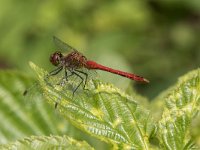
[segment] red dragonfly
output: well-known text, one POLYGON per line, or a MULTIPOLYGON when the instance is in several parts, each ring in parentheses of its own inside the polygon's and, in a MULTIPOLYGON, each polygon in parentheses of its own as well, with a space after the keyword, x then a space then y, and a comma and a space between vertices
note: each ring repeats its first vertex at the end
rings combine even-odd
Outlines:
POLYGON ((87 82, 88 74, 80 69, 83 68, 85 68, 89 70, 101 70, 119 75, 136 81, 145 83, 149 83, 149 81, 143 77, 130 73, 125 72, 107 67, 97 63, 95 61, 89 60, 82 54, 76 50, 76 49, 65 43, 56 37, 54 35, 53 39, 55 44, 62 50, 71 51, 71 52, 66 55, 64 55, 59 51, 54 52, 50 57, 50 61, 53 65, 57 67, 56 69, 50 72, 48 76, 52 76, 57 74, 63 70, 64 68, 65 74, 64 78, 67 80, 71 76, 75 75, 81 79, 81 81, 78 85, 73 91, 73 95, 79 87, 83 82, 84 82, 84 87, 84 89, 87 82), (84 75, 85 77, 85 83, 84 80, 84 79, 80 74, 84 75), (70 72, 70 74, 67 73, 70 72))

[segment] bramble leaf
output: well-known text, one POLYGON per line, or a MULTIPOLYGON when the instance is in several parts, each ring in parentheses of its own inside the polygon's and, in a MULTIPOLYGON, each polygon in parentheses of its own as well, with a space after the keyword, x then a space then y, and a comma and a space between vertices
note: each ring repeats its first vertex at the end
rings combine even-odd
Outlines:
POLYGON ((0 149, 13 149, 28 150, 26 149, 33 150, 37 150, 56 149, 67 150, 65 149, 76 150, 92 150, 94 149, 90 146, 84 141, 77 141, 73 139, 66 136, 60 137, 62 136, 48 136, 50 137, 44 136, 31 136, 31 137, 16 141, 13 143, 8 144, 4 145, 0 145, 0 149))
POLYGON ((97 80, 90 80, 86 86, 87 90, 84 90, 80 87, 78 91, 76 92, 73 98, 72 93, 73 88, 67 88, 76 83, 72 81, 68 81, 64 86, 62 85, 54 84, 61 79, 53 77, 46 78, 47 72, 32 63, 30 63, 31 66, 36 72, 45 97, 49 103, 54 107, 55 103, 59 103, 58 104, 57 108, 62 116, 63 116, 75 126, 80 129, 91 135, 96 137, 108 143, 111 143, 115 146, 126 149, 149 149, 150 145, 149 143, 149 139, 155 130, 155 125, 151 122, 153 121, 148 111, 138 105, 136 101, 131 97, 120 91, 120 90, 109 84, 104 84, 97 80))
POLYGON ((71 137, 82 140, 83 139, 89 142, 94 145, 101 145, 101 149, 106 147, 105 143, 104 143, 84 134, 66 121, 65 119, 61 117, 57 114, 57 110, 53 109, 44 99, 40 90, 39 84, 32 78, 18 71, 8 70, 2 70, 0 73, 0 117, 1 121, 0 122, 0 144, 6 144, 16 140, 22 139, 29 136, 36 135, 40 136, 51 135, 61 135, 66 134, 71 137), (26 96, 23 96, 23 92, 28 88, 26 96))
MULTIPOLYGON (((50 108, 36 93, 33 99, 36 102, 26 105, 32 101, 24 101, 22 97, 23 91, 30 80, 27 80, 25 76, 11 71, 7 71, 1 72, 0 81, 0 114, 1 119, 0 128, 0 137, 1 143, 6 143, 9 141, 37 134, 41 136, 29 137, 11 144, 0 145, 2 149, 16 148, 25 149, 30 148, 34 149, 53 148, 65 149, 68 148, 80 149, 79 145, 84 149, 93 149, 85 142, 79 142, 67 137, 54 136, 55 135, 66 133, 70 135, 72 129, 69 124, 65 123, 67 132, 62 132, 59 126, 64 122, 54 113, 57 112, 74 126, 89 135, 113 145, 114 149, 194 149, 198 149, 198 142, 195 143, 194 138, 197 142, 199 130, 198 125, 199 120, 197 117, 199 112, 200 96, 200 70, 194 70, 180 78, 177 84, 160 94, 157 98, 153 105, 152 113, 156 114, 154 117, 161 113, 162 107, 164 110, 161 119, 157 118, 158 122, 155 122, 148 111, 140 106, 138 102, 142 100, 143 98, 134 93, 134 97, 129 96, 110 84, 106 84, 96 80, 89 80, 86 85, 86 89, 80 86, 73 97, 73 91, 80 82, 76 77, 69 78, 68 81, 63 80, 63 74, 46 78, 48 73, 30 62, 31 67, 35 70, 38 76, 38 88, 40 92, 50 105, 50 108), (195 118, 195 123, 191 129, 191 123, 195 118), (54 134, 53 136, 45 137, 49 133, 54 134), (156 110, 156 106, 160 106, 160 110, 156 110), (166 105, 165 107, 163 101, 165 100, 166 105), (55 110, 55 103, 57 107, 55 110)), ((85 136, 85 140, 92 141, 96 139, 89 136, 85 136)), ((74 129, 72 135, 77 135, 81 131, 74 129)), ((91 142, 96 146, 96 143, 91 142)))
POLYGON ((198 69, 193 71, 192 71, 179 79, 179 82, 172 88, 170 88, 170 90, 164 94, 165 98, 166 106, 164 109, 161 120, 159 122, 159 129, 158 131, 163 148, 168 149, 191 149, 195 148, 195 144, 192 141, 190 136, 191 136, 189 131, 192 119, 199 113, 200 105, 200 70, 198 69))
POLYGON ((62 132, 67 130, 67 125, 66 121, 60 118, 56 115, 55 110, 51 109, 49 105, 44 102, 39 95, 39 91, 32 91, 37 92, 36 94, 32 93, 28 96, 23 96, 24 90, 28 88, 34 81, 28 77, 21 73, 17 71, 0 71, 0 129, 0 142, 1 144, 10 142, 17 139, 26 137, 32 135, 42 135, 57 134, 61 134, 62 132))

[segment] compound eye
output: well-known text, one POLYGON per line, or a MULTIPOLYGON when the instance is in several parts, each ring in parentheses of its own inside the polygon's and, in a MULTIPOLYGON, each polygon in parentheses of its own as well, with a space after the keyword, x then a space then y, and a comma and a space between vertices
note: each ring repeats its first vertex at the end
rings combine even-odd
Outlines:
POLYGON ((62 56, 63 55, 59 52, 57 52, 53 53, 50 57, 50 61, 53 65, 58 66, 60 64, 60 60, 62 56))

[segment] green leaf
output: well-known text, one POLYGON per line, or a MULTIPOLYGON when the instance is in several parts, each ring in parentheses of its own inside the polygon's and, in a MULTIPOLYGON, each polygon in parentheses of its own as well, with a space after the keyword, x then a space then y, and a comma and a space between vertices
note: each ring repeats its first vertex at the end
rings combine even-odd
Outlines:
POLYGON ((38 93, 25 97, 23 95, 24 90, 31 85, 34 81, 29 78, 23 74, 16 71, 0 71, 0 129, 0 143, 6 143, 12 141, 32 135, 43 135, 56 134, 60 134, 67 131, 69 126, 65 120, 61 118, 60 119, 53 109, 43 100, 41 96, 38 96, 39 93, 37 91, 33 91, 38 93))
POLYGON ((60 137, 62 136, 49 136, 51 137, 43 136, 30 136, 32 137, 22 139, 10 144, 4 145, 0 145, 0 149, 13 149, 28 150, 26 149, 33 150, 38 150, 53 149, 57 149, 64 150, 68 149, 73 150, 93 150, 93 148, 84 141, 77 141, 73 139, 66 136, 60 137))
POLYGON ((165 93, 166 99, 165 97, 166 106, 163 113, 162 118, 159 122, 159 134, 163 148, 168 149, 178 150, 183 149, 190 149, 195 148, 194 144, 191 139, 189 132, 189 128, 191 124, 192 119, 197 116, 197 115, 199 111, 200 99, 200 70, 198 69, 193 71, 192 71, 179 79, 179 81, 176 86, 175 86, 165 93))
POLYGON ((83 140, 83 139, 87 141, 92 145, 99 147, 99 144, 101 149, 105 149, 107 145, 104 143, 85 134, 67 122, 63 117, 59 117, 57 110, 53 108, 45 101, 41 94, 42 94, 40 90, 39 85, 31 77, 17 71, 9 70, 2 70, 0 73, 0 120, 1 118, 0 125, 0 143, 3 144, 30 136, 35 135, 62 135, 67 133, 67 135, 76 139, 83 140), (28 88, 29 88, 26 96, 23 96, 23 91, 28 88))
MULTIPOLYGON (((59 85, 55 84, 60 78, 53 77, 49 77, 48 80, 46 78, 47 72, 31 63, 30 62, 31 67, 36 71, 43 93, 49 104, 54 107, 55 103, 58 103, 58 110, 62 116, 63 116, 73 124, 73 125, 89 134, 98 138, 108 143, 111 143, 116 146, 121 148, 130 149, 149 149, 150 145, 148 140, 155 131, 155 127, 153 123, 152 124, 152 119, 148 111, 141 107, 137 104, 136 100, 122 92, 118 89, 109 84, 104 84, 97 80, 90 80, 85 87, 89 90, 84 90, 80 87, 73 98, 72 93, 72 88, 66 88, 66 86, 70 86, 70 81, 64 86, 59 85)), ((76 84, 74 81, 72 84, 76 84)))

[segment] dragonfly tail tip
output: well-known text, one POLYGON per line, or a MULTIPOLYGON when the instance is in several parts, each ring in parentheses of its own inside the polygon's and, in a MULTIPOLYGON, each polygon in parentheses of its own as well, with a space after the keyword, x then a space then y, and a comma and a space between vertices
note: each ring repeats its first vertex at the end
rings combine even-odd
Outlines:
POLYGON ((150 81, 144 78, 144 80, 143 78, 144 82, 149 83, 150 81))

